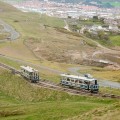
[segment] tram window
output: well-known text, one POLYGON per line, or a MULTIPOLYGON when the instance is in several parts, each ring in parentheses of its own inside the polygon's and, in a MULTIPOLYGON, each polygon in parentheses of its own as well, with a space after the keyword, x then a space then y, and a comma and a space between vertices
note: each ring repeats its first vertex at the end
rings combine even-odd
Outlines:
POLYGON ((74 82, 74 80, 71 80, 71 82, 74 82))
POLYGON ((67 81, 70 81, 70 78, 67 78, 67 81))
POLYGON ((79 83, 82 83, 81 79, 80 81, 79 79, 79 83))
POLYGON ((77 81, 79 80, 75 80, 75 83, 79 82, 77 81))
POLYGON ((37 76, 38 76, 37 72, 36 75, 37 76))
POLYGON ((95 85, 97 85, 97 80, 95 80, 95 85))
POLYGON ((29 75, 32 75, 32 72, 30 72, 29 75))
POLYGON ((90 84, 90 82, 86 81, 83 82, 86 84, 90 84))

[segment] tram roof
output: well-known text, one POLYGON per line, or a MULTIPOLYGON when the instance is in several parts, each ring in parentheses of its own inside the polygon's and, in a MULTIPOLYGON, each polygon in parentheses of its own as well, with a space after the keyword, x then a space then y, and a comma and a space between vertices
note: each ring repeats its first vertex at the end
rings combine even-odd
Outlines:
POLYGON ((65 74, 61 74, 61 76, 69 78, 77 79, 81 79, 87 81, 91 81, 89 82, 96 80, 93 78, 89 78, 82 76, 70 75, 65 74))
POLYGON ((29 66, 20 66, 21 68, 29 72, 38 72, 38 70, 36 70, 29 66))

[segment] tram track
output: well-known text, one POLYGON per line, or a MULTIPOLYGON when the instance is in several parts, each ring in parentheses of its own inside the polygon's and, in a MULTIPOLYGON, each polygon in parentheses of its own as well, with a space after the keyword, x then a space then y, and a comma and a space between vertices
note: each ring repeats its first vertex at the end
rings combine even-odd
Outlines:
MULTIPOLYGON (((68 94, 77 95, 91 96, 100 97, 107 98, 111 98, 120 99, 120 96, 112 94, 106 93, 104 93, 104 94, 100 92, 98 93, 91 93, 90 91, 86 90, 75 89, 71 89, 67 87, 64 87, 59 84, 57 84, 51 81, 43 79, 44 80, 41 80, 37 83, 34 85, 49 89, 60 91, 68 93, 68 94)), ((2 63, 0 63, 0 67, 4 68, 11 71, 13 75, 14 74, 17 74, 21 75, 21 72, 18 70, 12 67, 2 63)))

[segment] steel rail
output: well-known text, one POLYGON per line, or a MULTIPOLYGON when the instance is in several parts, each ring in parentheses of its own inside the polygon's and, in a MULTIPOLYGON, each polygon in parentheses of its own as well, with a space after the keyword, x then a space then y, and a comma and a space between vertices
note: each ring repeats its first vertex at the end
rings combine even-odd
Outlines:
MULTIPOLYGON (((45 88, 54 90, 61 91, 71 94, 76 95, 93 96, 107 98, 111 98, 120 99, 120 96, 118 95, 113 94, 105 93, 104 94, 99 92, 95 94, 96 93, 91 93, 91 92, 87 90, 77 89, 71 89, 67 87, 64 87, 59 84, 57 84, 51 81, 43 79, 44 80, 41 80, 37 83, 34 85, 39 86, 45 88)), ((21 72, 18 70, 12 67, 2 63, 0 63, 0 67, 10 70, 12 73, 13 74, 20 74, 21 76, 21 72)))

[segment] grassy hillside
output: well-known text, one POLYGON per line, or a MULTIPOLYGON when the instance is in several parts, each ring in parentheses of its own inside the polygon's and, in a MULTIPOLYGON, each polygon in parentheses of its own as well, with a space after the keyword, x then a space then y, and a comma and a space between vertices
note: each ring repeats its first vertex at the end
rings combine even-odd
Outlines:
MULTIPOLYGON (((40 76, 43 78, 48 79, 59 82, 60 79, 58 75, 56 75, 48 70, 42 69, 38 65, 42 64, 49 67, 66 71, 68 66, 72 66, 73 65, 62 64, 46 61, 49 60, 59 60, 60 57, 64 62, 66 59, 70 62, 70 56, 78 56, 78 58, 82 55, 77 53, 80 52, 83 54, 83 50, 89 51, 88 53, 92 51, 96 46, 92 41, 88 41, 78 34, 69 32, 63 29, 64 24, 63 20, 56 18, 51 18, 44 15, 40 15, 35 13, 23 13, 10 6, 0 2, 0 8, 3 10, 0 14, 0 18, 6 22, 14 27, 21 35, 16 41, 0 43, 0 54, 4 54, 11 57, 10 58, 6 57, 0 57, 0 62, 5 63, 18 69, 20 65, 29 65, 31 61, 31 63, 35 63, 37 65, 32 65, 40 71, 40 76), (17 59, 12 59, 12 57, 15 58, 17 59), (49 59, 47 58, 49 54, 49 59), (67 55, 67 57, 63 55, 67 55), (56 56, 53 58, 51 57, 56 56)), ((93 97, 69 95, 70 94, 65 93, 42 88, 28 82, 18 75, 13 75, 8 71, 0 67, 0 120, 16 120, 14 119, 21 120, 59 120, 68 119, 76 116, 83 115, 97 109, 101 110, 108 107, 113 103, 113 110, 119 113, 119 109, 116 109, 116 104, 118 104, 118 100, 112 99, 106 99, 93 97)), ((106 113, 102 114, 103 117, 106 113)))
MULTIPOLYGON (((67 93, 59 92, 42 88, 37 87, 24 80, 24 79, 19 76, 15 75, 13 75, 7 71, 3 69, 0 69, 0 117, 1 120, 13 120, 17 119, 18 120, 51 120, 60 120, 77 116, 80 114, 82 115, 86 113, 87 112, 94 111, 94 109, 102 109, 103 107, 107 107, 111 105, 113 103, 117 104, 118 100, 114 100, 98 98, 83 96, 78 96, 68 95, 67 93)), ((115 109, 116 111, 116 108, 112 109, 114 110, 115 109)))
MULTIPOLYGON (((98 50, 97 46, 96 45, 93 41, 82 36, 76 33, 72 33, 64 29, 63 30, 64 22, 62 19, 49 17, 47 16, 35 13, 24 13, 7 4, 0 2, 0 7, 3 11, 0 12, 0 18, 5 21, 9 24, 13 26, 20 34, 21 36, 16 41, 6 42, 0 43, 0 53, 15 58, 29 62, 36 63, 34 64, 48 66, 52 68, 57 69, 61 71, 68 72, 67 68, 75 65, 73 63, 81 63, 81 62, 85 57, 89 57, 92 53, 98 50), (68 63, 72 63, 74 65, 72 65, 68 64, 68 63), (65 62, 63 63, 58 63, 56 62, 65 62)), ((0 58, 0 61, 19 69, 19 66, 27 63, 20 62, 14 60, 14 61, 8 59, 2 58, 0 58)), ((47 80, 49 78, 56 82, 56 80, 57 76, 53 73, 42 69, 40 69, 37 67, 42 75, 43 78, 44 76, 47 80), (56 76, 55 78, 53 77, 56 76)), ((0 29, 4 28, 1 25, 0 29)), ((111 77, 107 76, 108 80, 111 77)), ((117 71, 113 73, 118 73, 117 71)), ((101 76, 101 73, 98 75, 101 76)), ((35 67, 37 66, 32 66, 35 67)))
POLYGON ((31 101, 35 102, 37 101, 52 100, 66 99, 67 96, 68 98, 71 97, 67 95, 67 94, 49 90, 41 88, 38 88, 33 85, 35 84, 31 84, 26 81, 22 78, 18 76, 15 76, 8 72, 4 70, 2 71, 1 69, 0 76, 0 84, 1 82, 0 90, 4 91, 6 94, 12 96, 16 99, 18 99, 24 101, 31 101), (48 96, 45 95, 48 94, 48 96))
POLYGON ((80 115, 76 117, 68 119, 66 120, 89 120, 87 119, 92 120, 105 120, 103 119, 110 120, 119 120, 120 116, 120 113, 117 111, 120 111, 120 101, 119 103, 111 105, 107 107, 104 107, 99 109, 99 108, 92 111, 86 113, 82 115, 80 115))
POLYGON ((9 43, 3 43, 0 45, 0 49, 1 53, 21 59, 35 60, 36 59, 51 61, 63 62, 72 63, 76 63, 84 58, 83 51, 90 54, 93 51, 96 46, 97 45, 93 42, 87 41, 86 39, 79 35, 74 33, 68 32, 67 30, 63 29, 64 25, 65 25, 63 20, 62 19, 50 17, 36 13, 24 13, 17 10, 16 10, 10 6, 3 3, 1 3, 1 9, 5 12, 1 12, 0 16, 2 20, 3 20, 10 24, 11 25, 20 33, 21 37, 16 41, 9 43))
POLYGON ((113 45, 116 46, 120 46, 120 36, 118 35, 114 35, 116 36, 110 36, 110 39, 113 45))
MULTIPOLYGON (((6 47, 4 43, 3 42, 0 46, 1 50, 1 53, 7 54, 11 56, 15 56, 24 59, 28 58, 29 59, 35 59, 35 57, 26 47, 23 42, 23 41, 32 37, 33 38, 37 39, 41 39, 40 33, 44 27, 44 26, 49 25, 53 27, 63 27, 64 25, 64 21, 56 18, 52 18, 42 15, 40 15, 36 13, 23 13, 20 11, 9 5, 5 4, 1 2, 0 3, 0 7, 2 11, 1 13, 0 11, 0 18, 5 21, 9 24, 13 26, 20 34, 21 36, 19 40, 12 43, 13 44, 7 43, 6 42, 6 47), (16 47, 17 45, 17 49, 16 47), (25 57, 26 56, 28 57, 25 57)), ((47 34, 48 33, 44 34, 47 35, 47 34)))

